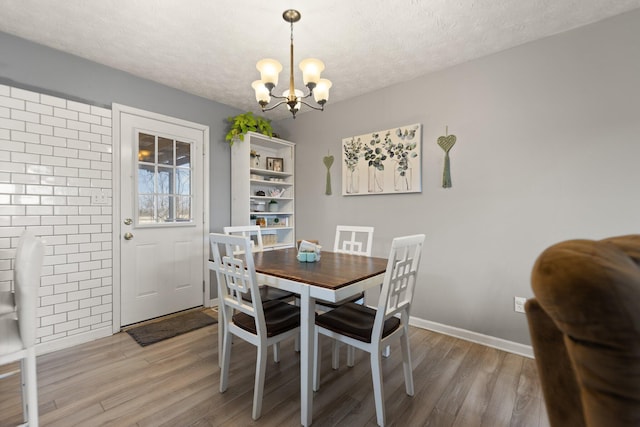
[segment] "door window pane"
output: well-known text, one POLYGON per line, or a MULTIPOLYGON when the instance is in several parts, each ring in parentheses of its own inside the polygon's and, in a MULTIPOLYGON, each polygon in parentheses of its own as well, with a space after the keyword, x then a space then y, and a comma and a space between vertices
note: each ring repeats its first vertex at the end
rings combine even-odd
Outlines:
POLYGON ((165 194, 169 194, 173 193, 173 176, 174 170, 171 168, 169 168, 158 166, 158 184, 157 193, 165 194))
POLYGON ((140 195, 147 194, 151 194, 155 193, 155 167, 152 165, 146 165, 140 164, 138 170, 138 191, 140 195))
POLYGON ((189 168, 191 165, 190 159, 191 157, 191 144, 184 142, 176 141, 176 166, 181 167, 185 167, 189 168))
POLYGON ((190 188, 191 178, 190 180, 191 175, 191 171, 188 169, 184 169, 178 168, 180 169, 176 169, 176 188, 175 193, 179 195, 190 195, 191 190, 190 188))
POLYGON ((192 197, 176 196, 176 220, 181 222, 185 221, 189 221, 191 218, 191 203, 192 197))
POLYGON ((161 137, 158 137, 158 164, 169 165, 174 165, 174 159, 173 155, 174 151, 174 142, 173 140, 161 137))
POLYGON ((138 155, 138 162, 145 162, 154 163, 155 159, 155 137, 152 135, 141 133, 139 134, 138 155))
POLYGON ((159 195, 157 198, 158 201, 157 206, 158 209, 157 214, 158 222, 162 223, 171 222, 173 218, 172 213, 173 202, 172 204, 173 196, 165 196, 159 195))

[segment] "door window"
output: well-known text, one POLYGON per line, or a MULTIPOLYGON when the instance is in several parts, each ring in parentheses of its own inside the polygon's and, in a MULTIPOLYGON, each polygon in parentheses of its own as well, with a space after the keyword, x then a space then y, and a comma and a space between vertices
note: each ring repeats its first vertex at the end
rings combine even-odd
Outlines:
POLYGON ((137 191, 135 203, 137 207, 137 225, 166 225, 187 224, 193 222, 192 207, 192 163, 193 143, 147 133, 138 132, 137 181, 137 191))

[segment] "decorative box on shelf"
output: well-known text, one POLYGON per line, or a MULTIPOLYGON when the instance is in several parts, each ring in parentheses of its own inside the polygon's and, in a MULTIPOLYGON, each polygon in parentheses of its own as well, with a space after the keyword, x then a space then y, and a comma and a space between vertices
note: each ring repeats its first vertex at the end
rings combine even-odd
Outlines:
POLYGON ((263 244, 266 245, 274 245, 278 243, 277 235, 275 234, 263 234, 263 244))

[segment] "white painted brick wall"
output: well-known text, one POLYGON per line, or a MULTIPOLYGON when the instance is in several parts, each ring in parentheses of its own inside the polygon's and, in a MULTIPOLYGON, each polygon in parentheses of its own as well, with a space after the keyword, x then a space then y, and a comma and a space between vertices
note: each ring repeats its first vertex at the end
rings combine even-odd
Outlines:
POLYGON ((38 305, 38 338, 40 342, 49 342, 102 328, 112 328, 112 205, 112 165, 111 110, 0 84, 0 289, 11 289, 13 263, 18 239, 24 229, 29 228, 44 241, 46 248, 38 305), (108 196, 108 205, 91 205, 91 195, 103 190, 108 196))

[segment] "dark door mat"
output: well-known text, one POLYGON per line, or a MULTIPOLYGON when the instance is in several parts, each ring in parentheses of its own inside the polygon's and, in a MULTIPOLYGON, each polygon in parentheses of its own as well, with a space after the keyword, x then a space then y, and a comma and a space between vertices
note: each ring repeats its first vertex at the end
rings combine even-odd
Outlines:
POLYGON ((217 323, 216 319, 200 311, 193 311, 183 314, 143 325, 126 330, 126 331, 136 342, 142 346, 146 346, 170 338, 210 325, 217 323))

